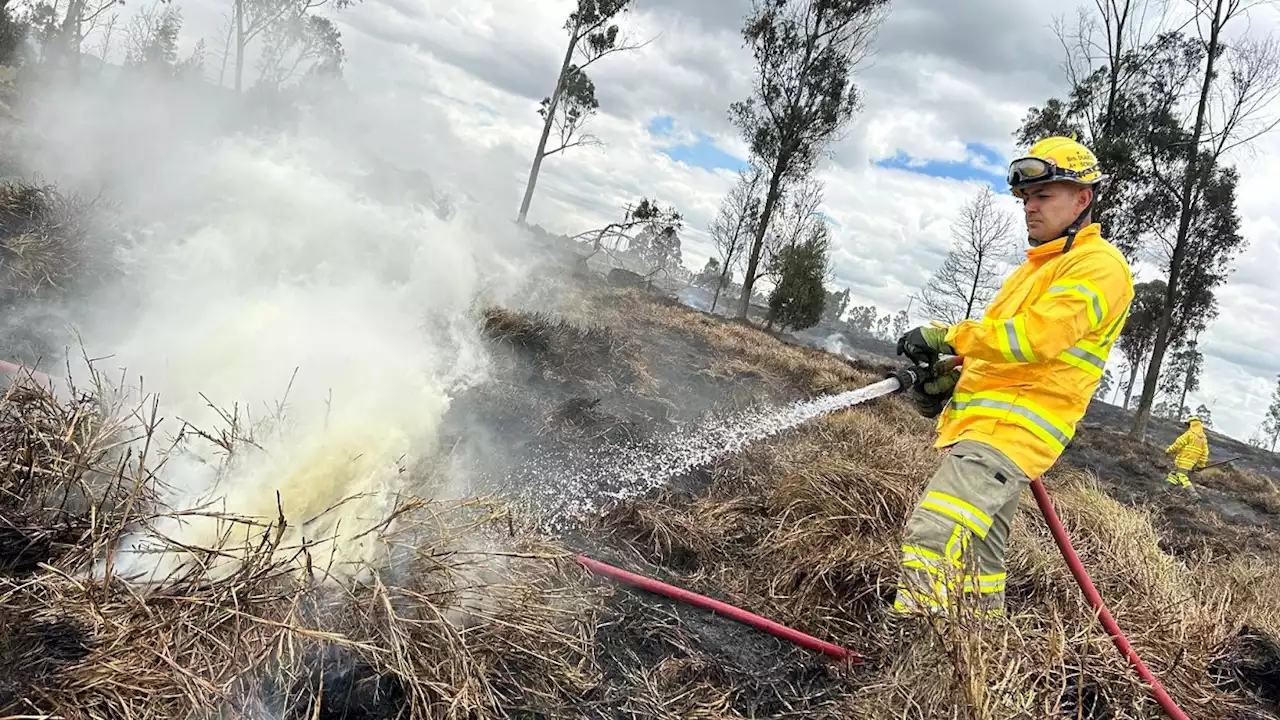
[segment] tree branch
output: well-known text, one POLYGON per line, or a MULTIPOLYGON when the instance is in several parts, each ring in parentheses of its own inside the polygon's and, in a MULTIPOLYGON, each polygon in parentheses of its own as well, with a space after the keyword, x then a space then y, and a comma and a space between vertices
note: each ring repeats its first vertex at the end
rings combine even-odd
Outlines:
POLYGON ((578 66, 580 70, 584 70, 595 62, 609 55, 621 52, 627 52, 642 49, 654 42, 662 35, 660 33, 652 38, 643 42, 636 44, 628 44, 624 43, 607 49, 594 55, 588 50, 584 50, 581 46, 576 46, 575 51, 581 55, 582 61, 578 66))
POLYGON ((587 134, 581 135, 577 140, 566 142, 555 148, 544 152, 543 157, 545 158, 569 148, 581 146, 602 146, 603 144, 599 139, 594 136, 587 134))

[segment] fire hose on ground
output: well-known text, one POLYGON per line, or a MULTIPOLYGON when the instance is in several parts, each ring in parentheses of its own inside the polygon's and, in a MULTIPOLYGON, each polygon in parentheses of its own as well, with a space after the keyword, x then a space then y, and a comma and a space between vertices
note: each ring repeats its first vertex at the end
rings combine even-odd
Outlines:
MULTIPOLYGON (((687 604, 714 612, 835 659, 860 664, 866 659, 863 655, 723 602, 650 578, 615 567, 579 554, 574 559, 589 571, 687 604)), ((1158 703, 1172 720, 1188 720, 1187 715, 1180 709, 1136 653, 1110 613, 1074 549, 1041 481, 1037 477, 1030 484, 1037 503, 1070 570, 1086 599, 1107 631, 1117 648, 1151 690, 1158 703)), ((863 398, 868 399, 904 390, 919 379, 918 369, 909 367, 891 376, 896 382, 882 381, 884 392, 863 398)), ((43 373, 0 361, 0 374, 28 373, 39 382, 46 383, 51 379, 43 373)))
MULTIPOLYGON (((720 614, 838 660, 849 660, 857 665, 867 659, 862 655, 720 601, 600 562, 579 554, 575 560, 587 570, 657 594, 720 614)), ((1093 609, 1119 651, 1150 689, 1152 694, 1168 716, 1174 720, 1188 720, 1188 716, 1180 709, 1155 676, 1140 658, 1107 608, 1073 546, 1040 479, 1036 478, 1030 483, 1033 495, 1072 574, 1089 604, 1093 609)), ((919 377, 916 368, 907 368, 893 376, 898 382, 883 394, 901 391, 915 383, 919 377)))

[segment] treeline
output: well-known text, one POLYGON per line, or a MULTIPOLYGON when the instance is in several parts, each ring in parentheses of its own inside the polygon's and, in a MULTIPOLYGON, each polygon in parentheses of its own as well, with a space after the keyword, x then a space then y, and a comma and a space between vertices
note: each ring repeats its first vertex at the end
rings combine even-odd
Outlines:
MULTIPOLYGON (((888 0, 757 0, 743 23, 742 35, 755 60, 755 84, 751 96, 731 105, 727 113, 751 149, 747 167, 725 198, 710 231, 718 254, 697 277, 715 292, 716 306, 729 290, 739 318, 746 319, 752 302, 765 301, 767 325, 796 329, 810 327, 821 320, 828 293, 826 283, 830 278, 831 225, 819 211, 823 187, 815 176, 821 158, 857 110, 860 95, 851 79, 857 63, 869 53, 872 37, 889 5, 888 0), (772 285, 767 297, 757 293, 757 286, 763 278, 772 285)), ((630 0, 580 0, 564 24, 568 39, 556 82, 538 110, 543 123, 517 219, 526 221, 543 161, 577 146, 600 144, 586 129, 599 104, 587 69, 607 56, 640 48, 646 43, 629 40, 615 21, 630 8, 630 0)), ((636 221, 629 208, 623 220, 600 233, 600 242, 612 236, 614 249, 625 250, 634 238, 625 231, 636 221)), ((651 237, 679 227, 663 220, 640 222, 651 237)))
POLYGON ((1247 149, 1259 136, 1275 127, 1275 102, 1280 96, 1280 48, 1273 37, 1259 38, 1248 32, 1251 3, 1240 0, 1137 0, 1121 3, 1097 3, 1072 25, 1059 24, 1069 91, 1029 110, 1016 137, 1024 145, 1044 136, 1074 133, 1093 149, 1113 180, 1099 196, 1097 215, 1105 234, 1133 261, 1143 260, 1157 267, 1161 277, 1141 283, 1118 347, 1127 368, 1126 397, 1138 393, 1131 435, 1142 437, 1153 412, 1173 418, 1187 414, 1186 396, 1198 388, 1203 359, 1197 340, 1218 315, 1217 293, 1232 272, 1232 264, 1245 247, 1236 202, 1239 172, 1229 163, 1234 151, 1247 149))
POLYGON ((105 66, 118 65, 127 70, 182 80, 198 80, 234 90, 263 94, 291 91, 315 78, 340 78, 345 58, 340 32, 334 22, 320 11, 339 11, 352 5, 355 0, 220 0, 225 4, 222 27, 216 37, 199 39, 191 48, 178 47, 184 18, 180 6, 160 0, 134 9, 120 0, 69 0, 63 3, 46 0, 0 0, 0 65, 19 68, 43 78, 52 77, 74 81, 105 66))
MULTIPOLYGON (((1276 127, 1280 96, 1280 46, 1273 37, 1258 38, 1248 34, 1250 4, 1236 0, 1137 0, 1122 3, 1100 2, 1081 12, 1074 22, 1055 26, 1065 52, 1067 92, 1029 110, 1014 137, 1021 148, 1049 135, 1074 135, 1094 150, 1111 179, 1098 196, 1094 219, 1134 265, 1154 266, 1160 276, 1137 283, 1127 322, 1116 346, 1119 368, 1107 374, 1097 394, 1136 411, 1130 434, 1142 438, 1151 415, 1177 420, 1191 414, 1188 397, 1200 389, 1204 360, 1199 338, 1219 315, 1217 295, 1245 246, 1236 205, 1239 172, 1230 163, 1234 151, 1245 150, 1260 136, 1276 127)), ((1020 222, 996 207, 991 190, 984 189, 963 209, 954 226, 952 251, 918 296, 923 316, 951 323, 980 316, 1011 265, 1021 261, 1020 222)), ((1280 407, 1277 403, 1259 436, 1274 440, 1280 433, 1280 407)), ((1201 404, 1194 411, 1206 418, 1210 410, 1201 404)))

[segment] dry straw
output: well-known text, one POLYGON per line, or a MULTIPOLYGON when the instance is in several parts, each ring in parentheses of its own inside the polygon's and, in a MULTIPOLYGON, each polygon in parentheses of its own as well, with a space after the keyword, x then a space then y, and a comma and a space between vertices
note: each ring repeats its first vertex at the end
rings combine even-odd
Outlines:
MULTIPOLYGON (((932 427, 899 398, 887 398, 812 422, 651 497, 617 506, 583 542, 606 556, 873 656, 865 668, 840 668, 753 633, 739 633, 689 610, 582 579, 557 547, 527 536, 499 503, 477 500, 446 505, 430 500, 432 467, 417 468, 422 492, 397 503, 395 524, 376 525, 389 561, 362 582, 330 580, 325 537, 291 548, 280 542, 284 514, 239 527, 222 547, 186 549, 207 559, 240 547, 237 570, 216 583, 193 574, 154 585, 132 585, 106 572, 114 541, 165 513, 155 502, 165 449, 155 431, 156 407, 121 407, 100 377, 60 399, 20 381, 0 399, 0 647, 0 717, 133 718, 241 718, 414 717, 428 718, 583 717, 1151 718, 1159 712, 1091 615, 1028 496, 1017 517, 1010 550, 1007 617, 977 620, 960 613, 940 623, 891 624, 884 613, 895 586, 902 526, 939 457, 930 444, 932 427)), ((1262 692, 1277 701, 1280 562, 1256 549, 1165 553, 1169 532, 1148 506, 1118 503, 1096 477, 1065 464, 1045 480, 1082 558, 1139 653, 1192 718, 1262 718, 1262 692)), ((703 357, 680 356, 688 374, 761 384, 793 396, 854 387, 877 379, 874 373, 742 327, 624 293, 611 293, 566 313, 611 325, 607 334, 515 314, 490 314, 490 334, 545 354, 547 375, 586 373, 586 382, 644 395, 667 391, 662 362, 643 349, 681 337, 710 349, 703 357), (586 341, 607 348, 608 377, 572 367, 575 356, 554 349, 586 341)), ((1223 476, 1222 482, 1265 493, 1256 480, 1223 476)), ((211 440, 237 437, 209 430, 211 440)))

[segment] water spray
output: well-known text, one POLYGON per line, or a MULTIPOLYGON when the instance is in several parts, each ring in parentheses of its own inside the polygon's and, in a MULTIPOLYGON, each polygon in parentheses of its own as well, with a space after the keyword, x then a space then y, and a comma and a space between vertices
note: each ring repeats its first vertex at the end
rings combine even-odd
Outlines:
MULTIPOLYGON (((927 381, 933 375, 930 367, 917 365, 900 368, 881 381, 865 387, 797 404, 750 426, 747 432, 737 432, 724 437, 711 433, 713 444, 704 449, 680 453, 679 459, 662 457, 639 463, 632 471, 636 474, 661 468, 668 472, 650 475, 647 484, 611 492, 612 497, 621 498, 655 486, 666 479, 720 457, 740 452, 750 444, 813 419, 848 409, 864 402, 903 391, 927 381)), ((820 639, 724 602, 606 564, 579 554, 574 559, 588 571, 697 607, 703 608, 838 660, 859 664, 866 659, 862 654, 820 639)), ((1075 580, 1119 651, 1148 686, 1160 706, 1172 720, 1189 720, 1138 655, 1109 611, 1076 553, 1040 479, 1036 478, 1029 483, 1037 503, 1075 580)), ((50 376, 0 360, 0 373, 27 374, 42 382, 49 382, 50 376)), ((727 428, 729 424, 721 423, 716 427, 727 428)))
MULTIPOLYGON (((1032 492, 1058 547, 1086 600, 1093 609, 1119 651, 1151 690, 1152 694, 1168 716, 1174 720, 1188 720, 1187 715, 1182 711, 1138 655, 1110 613, 1074 549, 1064 528, 1040 479, 1035 477, 1030 483, 1032 492)), ((588 570, 672 599, 709 610, 744 623, 775 636, 837 659, 859 664, 866 658, 862 655, 719 601, 579 555, 575 559, 588 570)), ((932 374, 931 367, 918 365, 900 368, 884 380, 866 387, 813 401, 822 410, 812 413, 794 413, 804 419, 795 423, 847 409, 866 401, 906 390, 929 380, 932 374)))

